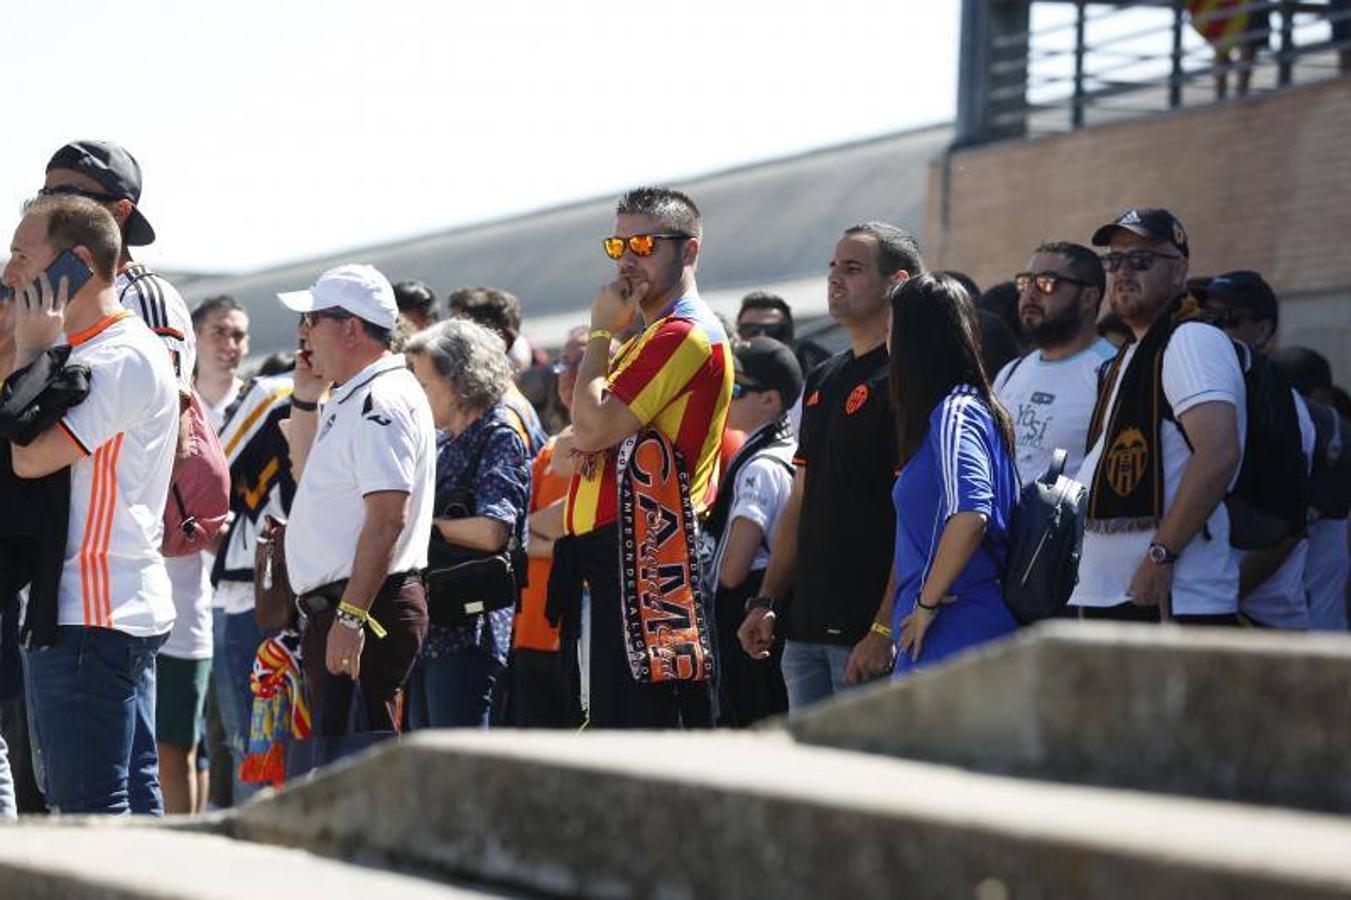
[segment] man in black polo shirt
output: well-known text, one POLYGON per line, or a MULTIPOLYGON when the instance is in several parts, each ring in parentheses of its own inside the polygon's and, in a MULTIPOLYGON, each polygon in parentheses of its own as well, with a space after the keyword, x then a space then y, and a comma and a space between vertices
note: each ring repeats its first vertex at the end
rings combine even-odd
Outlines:
POLYGON ((898 456, 888 390, 888 298, 891 288, 923 270, 920 252, 913 236, 885 222, 850 227, 837 244, 827 280, 830 315, 849 332, 852 347, 817 367, 807 378, 794 484, 778 527, 760 597, 751 600, 738 636, 745 651, 755 658, 767 658, 779 619, 785 643, 781 665, 792 712, 843 689, 889 672, 895 655, 889 627, 893 588, 891 577, 895 522, 890 496, 898 456))

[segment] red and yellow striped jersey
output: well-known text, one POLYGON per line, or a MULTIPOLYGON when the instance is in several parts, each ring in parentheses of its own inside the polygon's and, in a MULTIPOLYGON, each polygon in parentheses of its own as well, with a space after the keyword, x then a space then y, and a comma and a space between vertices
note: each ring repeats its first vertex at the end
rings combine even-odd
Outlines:
MULTIPOLYGON (((608 377, 609 393, 625 404, 643 425, 657 428, 678 448, 691 472, 690 493, 696 514, 706 509, 716 495, 719 448, 722 440, 735 373, 730 343, 719 321, 696 294, 677 300, 639 335, 624 344, 611 362, 608 377)), ((617 520, 618 495, 615 468, 615 448, 609 448, 585 477, 578 466, 569 486, 564 525, 568 534, 581 535, 617 520)))

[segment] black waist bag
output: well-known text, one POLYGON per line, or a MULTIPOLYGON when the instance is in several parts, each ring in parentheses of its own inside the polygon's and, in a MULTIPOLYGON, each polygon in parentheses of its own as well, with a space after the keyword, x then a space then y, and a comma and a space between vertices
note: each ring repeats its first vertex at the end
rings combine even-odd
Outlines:
POLYGON ((1063 474, 1067 453, 1062 449, 1056 449, 1046 474, 1024 488, 1013 521, 1011 546, 1003 581, 1003 594, 1006 605, 1019 623, 1025 625, 1060 614, 1066 606, 1076 584, 1084 534, 1087 487, 1063 474))
POLYGON ((451 627, 465 625, 478 615, 512 606, 516 603, 518 591, 510 550, 494 553, 478 552, 446 542, 436 533, 429 551, 428 567, 424 574, 430 621, 434 624, 451 627))
MULTIPOLYGON (((495 552, 480 551, 446 541, 434 525, 428 550, 428 565, 424 575, 430 621, 438 626, 453 627, 466 625, 477 616, 515 605, 518 597, 527 563, 514 533, 503 550, 495 552)), ((470 483, 477 475, 487 440, 496 428, 486 428, 459 482, 451 491, 437 517, 453 519, 474 517, 477 513, 474 492, 470 483)), ((509 429, 508 425, 502 424, 498 428, 509 429)))

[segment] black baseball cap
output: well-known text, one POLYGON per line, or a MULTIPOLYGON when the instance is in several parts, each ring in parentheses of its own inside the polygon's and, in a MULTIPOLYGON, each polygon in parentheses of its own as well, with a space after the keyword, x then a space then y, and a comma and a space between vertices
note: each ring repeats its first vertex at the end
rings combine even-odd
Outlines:
POLYGON ((125 224, 123 239, 127 246, 142 246, 150 244, 156 239, 155 231, 139 209, 142 186, 141 169, 134 157, 125 149, 111 142, 92 140, 82 140, 69 143, 58 150, 48 162, 46 170, 63 169, 79 172, 97 181, 113 200, 128 199, 135 205, 125 224))
POLYGON ((1240 270, 1216 276, 1201 284, 1191 286, 1191 294, 1203 304, 1210 298, 1222 301, 1231 308, 1241 308, 1251 311, 1259 320, 1269 321, 1274 325, 1279 325, 1278 301, 1274 291, 1258 272, 1247 270, 1240 270))
POLYGON ((1186 232, 1178 219, 1168 210, 1161 208, 1130 208, 1122 212, 1113 222, 1096 229, 1091 242, 1096 246, 1107 246, 1115 233, 1119 228, 1147 238, 1172 243, 1184 257, 1189 257, 1189 246, 1186 232))
POLYGON ((803 385, 803 377, 800 365, 790 348, 778 340, 764 336, 757 336, 734 349, 736 381, 751 388, 777 390, 781 395, 785 409, 792 406, 798 399, 803 385))

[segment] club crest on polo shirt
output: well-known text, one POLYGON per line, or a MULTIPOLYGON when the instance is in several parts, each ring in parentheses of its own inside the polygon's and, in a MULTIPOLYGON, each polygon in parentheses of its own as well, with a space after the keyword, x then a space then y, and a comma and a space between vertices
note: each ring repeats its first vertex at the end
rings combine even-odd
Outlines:
POLYGON ((1126 497, 1133 491, 1144 473, 1149 457, 1149 446, 1142 432, 1136 428, 1128 428, 1120 433, 1107 453, 1107 482, 1112 489, 1119 497, 1126 497))
POLYGON ((820 391, 815 389, 806 400, 804 405, 809 407, 817 405, 820 401, 820 391))
POLYGON ((392 421, 391 417, 386 416, 375 410, 373 403, 373 397, 368 394, 364 403, 362 414, 365 419, 383 427, 390 425, 392 421))
POLYGON ((859 384, 851 392, 846 401, 845 408, 846 413, 851 415, 857 412, 862 406, 866 404, 870 394, 869 387, 865 384, 859 384))
POLYGON ((336 420, 336 412, 334 412, 329 414, 322 426, 316 438, 316 441, 323 439, 333 426, 336 420))

